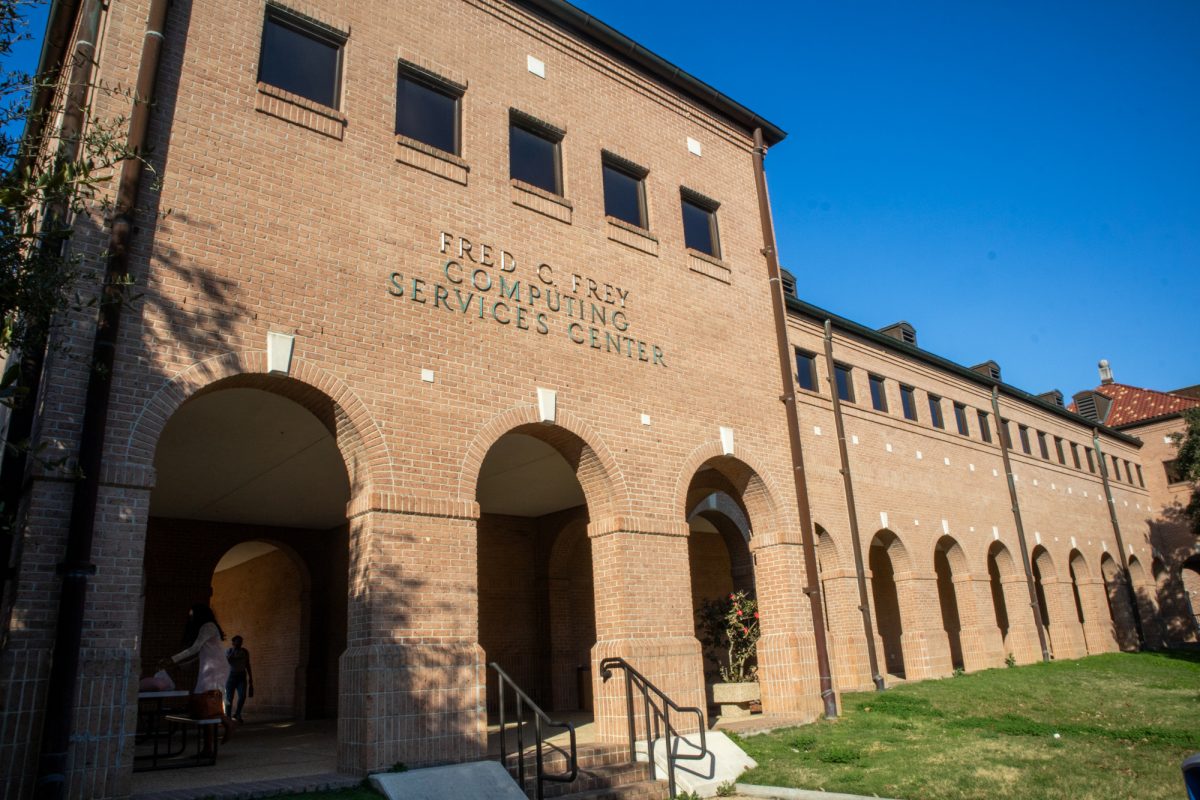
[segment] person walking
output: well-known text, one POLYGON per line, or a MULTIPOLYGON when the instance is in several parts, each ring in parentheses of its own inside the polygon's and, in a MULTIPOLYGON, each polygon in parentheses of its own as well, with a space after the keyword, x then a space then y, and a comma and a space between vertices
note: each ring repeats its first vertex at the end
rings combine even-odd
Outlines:
POLYGON ((249 651, 243 647, 243 636, 235 635, 232 639, 233 646, 226 651, 226 657, 229 667, 229 676, 226 683, 225 694, 225 713, 239 723, 243 722, 242 711, 247 697, 253 697, 254 691, 253 676, 249 651), (234 695, 237 695, 236 708, 234 704, 234 695))
MULTIPOLYGON (((222 743, 228 742, 237 724, 225 713, 223 692, 228 676, 229 666, 222 647, 224 635, 212 610, 207 603, 198 603, 190 609, 184 637, 184 642, 192 642, 188 648, 160 662, 160 667, 171 667, 195 658, 199 661, 197 684, 188 700, 192 717, 196 719, 221 719, 224 729, 222 743)), ((215 751, 215 730, 208 728, 205 733, 205 751, 210 757, 215 751)))

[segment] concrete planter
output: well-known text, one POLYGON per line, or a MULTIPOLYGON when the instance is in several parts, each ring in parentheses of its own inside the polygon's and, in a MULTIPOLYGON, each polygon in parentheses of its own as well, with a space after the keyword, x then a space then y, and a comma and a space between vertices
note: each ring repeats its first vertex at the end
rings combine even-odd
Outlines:
POLYGON ((731 719, 750 716, 752 704, 756 705, 760 703, 761 694, 758 682, 745 682, 743 683, 719 683, 711 685, 712 697, 712 702, 720 707, 720 718, 731 719))

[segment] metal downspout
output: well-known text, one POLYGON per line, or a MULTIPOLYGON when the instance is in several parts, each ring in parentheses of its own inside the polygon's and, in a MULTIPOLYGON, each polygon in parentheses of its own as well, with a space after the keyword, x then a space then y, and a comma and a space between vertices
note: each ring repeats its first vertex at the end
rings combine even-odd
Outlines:
POLYGON ((1093 428, 1093 442, 1099 465, 1112 527, 1116 538, 1120 557, 1120 563, 1126 579, 1125 583, 1131 604, 1131 609, 1140 651, 1146 645, 1140 615, 1140 610, 1127 559, 1127 554, 1118 520, 1104 455, 1101 447, 1098 428, 1093 428))
POLYGON ((877 691, 882 691, 886 688, 883 676, 879 669, 866 582, 859 529, 840 398, 836 387, 832 346, 832 321, 827 319, 824 324, 825 353, 827 370, 827 381, 829 382, 839 449, 840 460, 850 528, 859 596, 859 600, 871 676, 877 691))
POLYGON ((1044 662, 1049 662, 1051 657, 1047 643, 1047 639, 1042 620, 1041 608, 1037 596, 1030 558, 1025 536, 1017 492, 1006 440, 1011 441, 1007 434, 1007 427, 1000 413, 998 386, 992 385, 992 406, 997 429, 997 436, 1007 480, 1011 503, 1031 605, 1044 662))
POLYGON ((813 531, 795 397, 795 384, 791 369, 790 348, 787 337, 785 304, 767 188, 764 164, 765 150, 762 127, 754 129, 754 170, 764 245, 763 252, 767 262, 783 394, 780 399, 785 405, 795 488, 800 523, 807 585, 804 592, 809 596, 824 713, 827 718, 837 718, 837 704, 833 689, 813 531))
MULTIPOLYGON (((128 276, 129 249, 142 166, 139 157, 123 162, 116 198, 107 261, 87 385, 78 456, 79 476, 74 487, 65 558, 60 568, 63 578, 41 746, 36 796, 41 800, 58 800, 66 795, 68 757, 73 721, 88 576, 96 571, 91 559, 105 433, 118 330, 128 276)), ((168 0, 151 0, 129 129, 128 148, 134 152, 142 152, 156 82, 168 0)))

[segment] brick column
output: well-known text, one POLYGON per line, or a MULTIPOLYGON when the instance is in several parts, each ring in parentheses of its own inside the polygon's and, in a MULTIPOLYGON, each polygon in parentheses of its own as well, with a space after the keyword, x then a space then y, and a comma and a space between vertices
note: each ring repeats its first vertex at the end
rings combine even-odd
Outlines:
MULTIPOLYGON (((646 531, 625 517, 591 521, 588 531, 592 547, 597 641, 592 651, 592 672, 595 720, 600 742, 627 742, 628 730, 624 676, 618 671, 606 682, 600 676, 599 663, 604 658, 617 656, 627 661, 679 705, 706 708, 701 647, 694 634, 686 524, 657 526, 665 530, 646 531)), ((681 717, 680 731, 694 730, 695 723, 681 717)))
POLYGON ((1083 630, 1087 652, 1091 654, 1114 652, 1119 649, 1115 637, 1106 599, 1104 583, 1098 579, 1089 578, 1076 580, 1085 619, 1083 630))
POLYGON ((348 646, 340 661, 338 737, 338 770, 361 774, 400 763, 417 766, 482 758, 486 749, 485 656, 477 642, 478 620, 477 569, 477 522, 473 505, 373 495, 362 503, 351 502, 348 646))
MULTIPOLYGON (((870 690, 874 687, 860 609, 857 579, 852 569, 824 570, 822 584, 828 622, 827 631, 835 684, 839 692, 870 690)), ((876 650, 881 660, 883 650, 876 650)))
POLYGON ((969 575, 961 575, 953 578, 958 605, 960 624, 960 642, 965 670, 970 672, 1004 665, 1005 656, 1003 639, 996 624, 991 591, 990 577, 977 578, 969 575))
POLYGON ((901 638, 906 680, 912 680, 948 676, 953 672, 949 646, 942 623, 936 577, 935 573, 921 574, 910 572, 896 572, 894 577, 900 609, 902 632, 901 638))
POLYGON ((1027 579, 1021 574, 1013 574, 1001 577, 1001 581, 1009 625, 1009 630, 1004 642, 1006 655, 1012 654, 1017 664, 1027 664, 1042 661, 1042 653, 1030 599, 1027 579))
POLYGON ((797 543, 777 543, 758 547, 755 552, 761 635, 758 645, 759 680, 764 714, 814 719, 823 713, 816 651, 812 628, 812 612, 809 599, 804 592, 805 572, 802 544, 797 543))
POLYGON ((1070 581, 1064 581, 1057 578, 1047 578, 1043 576, 1042 585, 1048 607, 1050 636, 1053 643, 1053 657, 1060 660, 1080 657, 1087 654, 1082 627, 1079 623, 1070 581))

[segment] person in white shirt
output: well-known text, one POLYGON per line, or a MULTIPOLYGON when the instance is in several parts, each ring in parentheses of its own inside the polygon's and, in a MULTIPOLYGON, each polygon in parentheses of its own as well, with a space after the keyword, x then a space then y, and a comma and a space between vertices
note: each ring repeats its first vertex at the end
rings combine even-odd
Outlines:
MULTIPOLYGON (((228 741, 237 724, 225 713, 224 687, 228 678, 229 666, 223 645, 224 635, 211 608, 205 603, 198 603, 190 609, 184 640, 192 642, 188 648, 160 662, 162 666, 174 666, 195 658, 199 661, 199 671, 196 685, 189 699, 189 703, 192 717, 198 719, 221 719, 224 727, 223 743, 228 741)), ((211 753, 216 731, 210 728, 206 732, 206 750, 211 753)))

